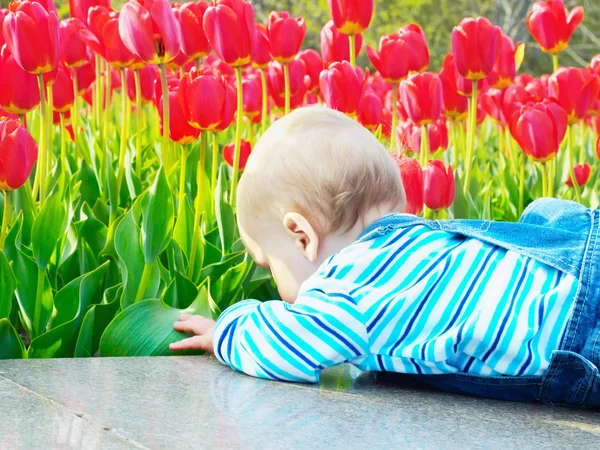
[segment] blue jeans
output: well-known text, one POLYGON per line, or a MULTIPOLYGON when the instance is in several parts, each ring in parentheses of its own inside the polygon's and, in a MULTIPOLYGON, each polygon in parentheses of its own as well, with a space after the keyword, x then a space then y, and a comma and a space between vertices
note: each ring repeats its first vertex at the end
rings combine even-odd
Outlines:
POLYGON ((420 375, 382 374, 385 379, 393 378, 400 380, 407 378, 425 383, 447 391, 466 393, 489 398, 518 401, 532 401, 537 400, 550 404, 563 404, 587 406, 600 406, 600 376, 598 369, 600 362, 600 211, 588 209, 577 203, 553 199, 542 199, 534 202, 527 208, 518 223, 471 220, 430 221, 410 215, 396 215, 385 218, 366 230, 363 234, 384 234, 392 229, 421 225, 451 232, 478 239, 528 256, 574 276, 579 282, 575 305, 559 350, 553 352, 549 368, 543 376, 536 377, 492 376, 488 377, 461 373, 437 375, 420 375))

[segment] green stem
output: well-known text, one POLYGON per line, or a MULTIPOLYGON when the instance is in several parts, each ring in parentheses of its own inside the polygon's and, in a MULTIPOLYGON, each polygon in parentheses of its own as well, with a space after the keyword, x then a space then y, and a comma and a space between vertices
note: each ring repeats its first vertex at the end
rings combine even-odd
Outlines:
POLYGON ((102 60, 100 55, 96 55, 96 77, 94 109, 94 113, 96 126, 96 131, 100 130, 101 122, 102 98, 103 98, 102 83, 102 60))
MULTIPOLYGON (((116 199, 120 198, 121 187, 125 173, 125 159, 127 146, 128 133, 130 129, 129 119, 130 121, 130 114, 129 99, 127 93, 123 90, 122 101, 122 125, 120 145, 118 166, 117 183, 117 194, 116 199)), ((121 76, 122 86, 126 86, 126 74, 125 69, 121 69, 121 76)))
POLYGON ((268 101, 268 95, 267 84, 266 73, 265 69, 261 69, 261 75, 262 97, 262 105, 261 128, 261 135, 265 133, 267 128, 268 101))
POLYGON ((4 250, 5 240, 7 235, 8 229, 8 225, 10 213, 10 191, 6 190, 4 193, 4 206, 3 211, 2 226, 0 232, 0 250, 4 250))
POLYGON ((467 150, 465 162, 465 169, 466 171, 465 175, 464 192, 466 196, 469 191, 469 188, 472 171, 473 161, 473 154, 475 139, 477 108, 477 80, 473 80, 473 87, 468 110, 469 118, 467 136, 467 150))
POLYGON ((427 165, 429 148, 428 143, 428 129, 427 125, 421 125, 421 133, 420 154, 419 152, 420 159, 420 163, 423 168, 427 165))
POLYGON ((548 190, 548 180, 546 164, 545 162, 541 164, 542 180, 542 196, 545 197, 549 197, 548 190))
POLYGON ((238 180, 241 143, 241 138, 243 111, 243 97, 242 74, 241 69, 239 66, 235 68, 236 72, 237 90, 237 111, 236 122, 235 145, 233 171, 233 177, 231 187, 230 204, 235 207, 235 203, 238 180))
POLYGON ((46 153, 45 176, 47 178, 52 169, 53 165, 52 163, 54 155, 52 146, 53 142, 53 132, 54 128, 53 121, 53 93, 52 88, 48 85, 47 92, 47 111, 46 146, 46 153))
POLYGON ((66 152, 66 131, 64 121, 64 113, 60 113, 60 130, 61 152, 61 162, 64 170, 68 173, 67 159, 66 152))
MULTIPOLYGON (((102 131, 104 146, 105 144, 105 151, 108 152, 108 126, 110 122, 109 117, 109 113, 111 97, 111 72, 110 67, 106 62, 105 67, 105 85, 104 94, 105 100, 103 104, 104 107, 103 112, 103 133, 102 131)), ((124 96, 127 97, 127 95, 124 96)))
POLYGON ((498 173, 500 174, 502 171, 502 158, 504 155, 504 147, 505 149, 504 139, 505 135, 501 125, 497 125, 498 131, 498 147, 499 145, 498 152, 498 173))
POLYGON ((552 55, 553 59, 553 71, 555 72, 558 70, 559 66, 558 54, 554 54, 552 55))
MULTIPOLYGON (((135 168, 137 177, 141 182, 142 158, 141 137, 142 121, 141 123, 142 105, 141 84, 141 80, 140 76, 139 69, 135 69, 134 73, 136 94, 136 162, 135 168)), ((122 91, 125 93, 127 91, 122 91)))
POLYGON ((400 153, 400 149, 396 147, 396 139, 397 117, 397 108, 398 86, 395 82, 392 85, 392 115, 391 138, 391 147, 392 151, 396 153, 398 157, 400 153))
POLYGON ((555 160, 552 161, 544 163, 545 169, 546 170, 548 175, 547 188, 547 193, 548 197, 553 197, 554 183, 554 174, 553 167, 554 169, 555 160))
MULTIPOLYGON (((217 138, 217 134, 212 132, 212 148, 211 181, 211 189, 213 192, 216 188, 217 179, 218 161, 219 148, 217 138)), ((216 209, 216 203, 215 205, 214 195, 211 195, 212 212, 215 213, 216 209)))
POLYGON ((284 62, 284 75, 285 97, 285 106, 284 113, 285 115, 289 114, 290 110, 290 84, 289 69, 288 62, 284 62))
POLYGON ((142 300, 144 296, 152 271, 152 263, 146 263, 144 267, 142 275, 136 296, 134 302, 136 303, 142 300))
POLYGON ((43 75, 38 73, 38 82, 40 94, 40 146, 39 153, 40 157, 39 162, 39 170, 36 175, 39 175, 39 181, 37 177, 34 183, 34 195, 38 186, 40 194, 40 205, 42 204, 45 198, 46 190, 46 171, 47 143, 46 138, 47 114, 46 91, 44 86, 43 75))
POLYGON ((169 103, 168 87, 167 82, 166 67, 164 63, 159 64, 163 97, 163 137, 162 141, 163 163, 168 170, 171 164, 170 156, 169 135, 170 126, 169 103))
POLYGON ((193 229, 192 246, 190 256, 188 271, 188 278, 192 278, 194 273, 196 256, 199 238, 201 213, 201 199, 203 194, 207 194, 202 191, 202 187, 204 183, 206 146, 207 134, 206 130, 201 130, 200 153, 198 161, 197 174, 196 178, 197 182, 197 190, 195 202, 195 211, 193 229))
POLYGON ((521 156, 520 166, 519 185, 519 218, 524 210, 524 201, 525 179, 525 171, 527 159, 524 153, 521 156))
MULTIPOLYGON (((78 84, 77 79, 76 72, 73 68, 72 73, 73 86, 74 96, 74 102, 71 111, 71 121, 73 129, 74 142, 77 143, 78 127, 78 114, 79 110, 78 105, 78 84)), ((75 145, 75 151, 77 151, 77 145, 75 145)))
POLYGON ((451 135, 453 150, 453 163, 455 170, 458 170, 459 153, 458 148, 458 143, 459 139, 457 135, 458 133, 458 128, 461 124, 456 119, 452 119, 451 124, 451 128, 452 132, 451 135))
POLYGON ((42 330, 38 330, 37 327, 40 321, 41 309, 43 301, 43 296, 45 284, 45 269, 40 268, 38 267, 37 279, 36 298, 34 308, 33 320, 31 324, 32 330, 32 338, 36 337, 44 331, 42 330))
POLYGON ((185 198, 185 187, 187 164, 187 148, 184 144, 181 147, 180 179, 179 180, 179 203, 178 207, 179 209, 178 216, 180 216, 182 212, 183 207, 185 198))
POLYGON ((353 68, 355 68, 356 64, 356 55, 355 51, 356 41, 356 37, 354 34, 350 34, 352 35, 349 35, 349 45, 350 59, 350 63, 353 68))
POLYGON ((584 122, 581 122, 580 127, 580 132, 581 144, 580 149, 579 162, 581 163, 585 162, 586 156, 586 141, 587 139, 586 126, 584 122))
POLYGON ((439 218, 439 210, 433 210, 432 212, 433 216, 433 220, 438 220, 439 218))
POLYGON ((576 200, 580 203, 582 203, 581 196, 580 188, 578 184, 575 176, 574 167, 575 154, 573 125, 568 125, 568 138, 569 160, 569 167, 570 175, 575 193, 576 200))

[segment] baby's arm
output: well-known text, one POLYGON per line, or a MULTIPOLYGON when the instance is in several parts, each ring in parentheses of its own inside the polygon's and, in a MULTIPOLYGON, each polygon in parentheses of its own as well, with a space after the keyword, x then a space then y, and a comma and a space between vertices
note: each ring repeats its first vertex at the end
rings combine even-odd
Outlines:
POLYGON ((369 353, 368 337, 362 315, 351 298, 343 294, 325 292, 319 289, 313 289, 302 294, 294 304, 288 304, 282 301, 261 302, 254 300, 243 301, 229 308, 220 316, 214 329, 213 340, 214 353, 220 361, 235 369, 257 377, 277 380, 317 382, 323 369, 369 353))

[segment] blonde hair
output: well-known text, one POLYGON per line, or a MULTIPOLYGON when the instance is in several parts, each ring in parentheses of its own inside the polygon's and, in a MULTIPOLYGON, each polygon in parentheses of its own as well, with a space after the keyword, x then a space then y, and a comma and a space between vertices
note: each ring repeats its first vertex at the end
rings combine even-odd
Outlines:
POLYGON ((398 168, 388 152, 372 133, 342 113, 320 106, 300 108, 274 123, 261 138, 251 154, 239 184, 238 212, 243 205, 255 217, 283 218, 284 214, 293 211, 314 219, 324 233, 351 229, 366 212, 375 207, 387 206, 396 211, 403 211, 405 203, 405 195, 398 168))

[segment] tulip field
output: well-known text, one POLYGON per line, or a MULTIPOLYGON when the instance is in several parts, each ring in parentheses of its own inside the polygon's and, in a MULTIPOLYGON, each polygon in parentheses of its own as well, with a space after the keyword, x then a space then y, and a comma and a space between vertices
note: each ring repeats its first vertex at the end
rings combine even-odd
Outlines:
POLYGON ((54 0, 23 0, 0 12, 0 358, 171 355, 168 345, 183 336, 171 327, 183 311, 215 318, 230 305, 245 298, 278 299, 277 288, 268 271, 255 265, 238 236, 235 205, 237 183, 254 145, 271 123, 296 108, 319 103, 349 115, 375 134, 396 160, 407 194, 407 213, 440 220, 461 218, 516 221, 529 203, 540 196, 570 199, 598 209, 600 200, 600 54, 585 67, 561 67, 561 54, 584 18, 583 6, 567 11, 561 0, 533 3, 526 24, 534 40, 554 63, 554 73, 536 77, 518 71, 528 52, 485 18, 466 18, 454 27, 440 72, 432 70, 426 35, 418 24, 398 24, 377 42, 364 42, 362 34, 371 24, 375 0, 328 0, 332 20, 322 24, 321 49, 302 49, 308 18, 296 18, 284 11, 271 13, 266 24, 256 23, 252 4, 243 0, 200 1, 182 4, 159 0, 130 0, 115 11, 107 0, 70 0, 70 17, 59 21, 54 0), (355 61, 364 51, 372 66, 360 68, 355 61))

